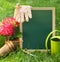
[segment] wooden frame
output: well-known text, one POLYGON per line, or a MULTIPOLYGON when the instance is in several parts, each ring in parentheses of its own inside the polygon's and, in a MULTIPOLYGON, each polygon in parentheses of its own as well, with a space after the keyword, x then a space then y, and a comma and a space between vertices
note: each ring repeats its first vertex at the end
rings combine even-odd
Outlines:
MULTIPOLYGON (((55 7, 32 7, 32 10, 52 10, 52 31, 55 30, 55 7)), ((47 51, 44 49, 40 50, 42 49, 37 49, 37 51, 47 51)), ((35 49, 28 49, 28 51, 35 51, 35 49)), ((21 48, 23 48, 23 42, 22 44, 21 42, 22 46, 21 48)), ((52 34, 55 35, 55 33, 52 34)), ((22 28, 22 27, 21 26, 21 28, 22 28)), ((22 32, 23 32, 23 31, 22 30, 22 32)), ((22 37, 22 39, 23 39, 23 38, 22 37)))

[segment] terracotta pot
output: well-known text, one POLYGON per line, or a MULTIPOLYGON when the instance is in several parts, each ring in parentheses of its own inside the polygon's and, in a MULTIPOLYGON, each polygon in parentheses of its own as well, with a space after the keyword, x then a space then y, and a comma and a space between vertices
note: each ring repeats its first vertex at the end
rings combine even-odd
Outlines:
POLYGON ((13 40, 13 44, 16 46, 18 46, 21 50, 23 48, 22 44, 23 46, 23 40, 24 39, 20 38, 18 39, 13 40))
POLYGON ((2 45, 4 46, 0 48, 0 56, 4 56, 8 54, 10 52, 15 50, 15 47, 12 41, 8 41, 4 44, 6 45, 2 45))
POLYGON ((5 41, 5 43, 0 49, 0 56, 4 56, 8 54, 10 52, 16 50, 16 47, 19 46, 19 39, 16 39, 12 41, 5 41))
POLYGON ((21 38, 20 39, 16 39, 12 41, 5 41, 5 43, 0 49, 0 56, 4 56, 8 54, 10 52, 16 50, 16 48, 17 46, 21 48, 22 43, 21 38))

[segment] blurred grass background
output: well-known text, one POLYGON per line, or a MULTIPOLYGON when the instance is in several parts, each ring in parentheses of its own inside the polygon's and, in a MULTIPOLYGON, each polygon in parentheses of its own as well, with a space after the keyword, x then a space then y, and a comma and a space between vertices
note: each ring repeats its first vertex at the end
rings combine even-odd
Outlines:
POLYGON ((56 19, 55 17, 56 21, 56 29, 60 29, 59 25, 60 27, 60 0, 0 0, 0 21, 4 18, 8 16, 13 16, 14 11, 16 3, 20 3, 22 5, 31 5, 33 7, 55 7, 56 11, 56 19))
MULTIPOLYGON (((56 19, 55 17, 56 21, 56 29, 60 30, 60 0, 0 0, 0 21, 2 21, 2 19, 9 16, 13 16, 16 3, 20 3, 22 5, 31 5, 33 7, 55 7, 56 13, 56 19)), ((17 52, 13 52, 10 54, 5 58, 0 58, 0 62, 60 62, 60 56, 56 55, 57 56, 47 56, 47 54, 43 53, 36 53, 38 52, 32 53, 38 56, 39 58, 38 59, 30 56, 31 55, 24 54, 23 52, 19 51, 17 52)), ((3 45, 1 44, 5 42, 2 42, 2 38, 3 39, 0 35, 0 47, 3 45)))

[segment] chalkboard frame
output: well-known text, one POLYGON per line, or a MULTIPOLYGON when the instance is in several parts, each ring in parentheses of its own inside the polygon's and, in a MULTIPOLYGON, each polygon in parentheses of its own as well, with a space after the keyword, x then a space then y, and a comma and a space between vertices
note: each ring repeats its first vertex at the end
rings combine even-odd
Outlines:
MULTIPOLYGON (((55 7, 32 7, 32 10, 51 10, 52 12, 52 31, 55 30, 55 7)), ((39 51, 45 51, 47 49, 37 49, 39 51)), ((26 49, 30 51, 35 51, 36 49, 26 49)), ((23 48, 23 42, 22 44, 22 50, 23 48)), ((53 37, 55 34, 56 33, 53 33, 53 37)))

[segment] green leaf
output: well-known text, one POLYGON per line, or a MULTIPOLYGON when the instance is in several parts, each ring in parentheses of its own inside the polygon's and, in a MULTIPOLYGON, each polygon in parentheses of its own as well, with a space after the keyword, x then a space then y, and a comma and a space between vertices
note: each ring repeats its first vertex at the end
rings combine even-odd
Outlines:
POLYGON ((18 38, 22 37, 22 33, 19 31, 19 27, 16 27, 15 30, 14 36, 13 34, 10 39, 12 40, 18 38))

